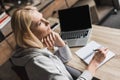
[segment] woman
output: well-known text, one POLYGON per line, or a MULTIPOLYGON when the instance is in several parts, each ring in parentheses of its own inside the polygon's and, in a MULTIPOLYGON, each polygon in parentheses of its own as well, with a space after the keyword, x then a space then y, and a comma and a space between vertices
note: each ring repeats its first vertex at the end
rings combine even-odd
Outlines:
MULTIPOLYGON (((16 42, 18 47, 15 52, 13 56, 12 60, 14 64, 20 66, 24 66, 26 70, 28 76, 30 80, 69 80, 73 80, 72 76, 70 74, 66 69, 64 65, 64 63, 68 62, 71 58, 72 55, 70 50, 68 47, 58 34, 50 29, 50 26, 48 21, 44 19, 42 14, 38 12, 36 8, 31 6, 26 6, 26 7, 18 9, 15 11, 12 17, 11 23, 12 27, 15 37, 16 42)), ((78 80, 91 80, 93 76, 94 75, 98 65, 103 61, 108 50, 105 48, 100 48, 102 49, 98 49, 94 57, 86 69, 77 79, 78 80)))

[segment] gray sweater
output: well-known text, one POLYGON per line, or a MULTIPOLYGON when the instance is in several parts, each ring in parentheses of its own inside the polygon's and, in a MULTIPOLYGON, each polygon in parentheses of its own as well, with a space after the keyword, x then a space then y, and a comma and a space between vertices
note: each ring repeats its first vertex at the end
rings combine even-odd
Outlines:
MULTIPOLYGON (((13 63, 16 65, 21 66, 25 66, 26 71, 28 76, 30 80, 73 80, 73 79, 69 72, 67 71, 65 66, 64 63, 68 62, 71 58, 72 55, 70 50, 68 46, 66 45, 63 47, 59 47, 55 50, 54 54, 50 52, 47 48, 41 49, 36 48, 20 49, 16 50, 12 58, 13 63)), ((86 70, 76 79, 79 80, 91 80, 92 78, 92 76, 90 72, 86 70)))

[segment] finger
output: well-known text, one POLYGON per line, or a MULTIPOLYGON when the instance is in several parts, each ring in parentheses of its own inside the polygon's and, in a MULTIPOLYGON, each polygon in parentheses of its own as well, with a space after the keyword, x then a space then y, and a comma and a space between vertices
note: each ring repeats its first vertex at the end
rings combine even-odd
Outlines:
POLYGON ((109 50, 109 49, 107 47, 105 50, 107 54, 109 50))
POLYGON ((99 51, 101 53, 107 53, 108 52, 108 48, 101 47, 100 49, 96 49, 93 51, 99 51))
POLYGON ((57 39, 61 38, 59 34, 55 32, 53 32, 55 37, 55 39, 57 39))
POLYGON ((49 47, 49 45, 46 38, 44 38, 43 41, 46 46, 49 47))
POLYGON ((107 54, 109 50, 107 49, 109 48, 105 48, 101 49, 101 51, 103 54, 107 54))
POLYGON ((42 38, 41 40, 42 44, 44 41, 42 38))
POLYGON ((47 36, 46 38, 47 42, 49 46, 49 47, 53 46, 52 41, 52 39, 51 41, 49 36, 51 35, 47 36))
POLYGON ((55 42, 56 39, 55 34, 53 31, 51 34, 51 36, 55 42))
POLYGON ((54 39, 52 35, 52 32, 49 36, 50 41, 53 46, 54 44, 54 39))

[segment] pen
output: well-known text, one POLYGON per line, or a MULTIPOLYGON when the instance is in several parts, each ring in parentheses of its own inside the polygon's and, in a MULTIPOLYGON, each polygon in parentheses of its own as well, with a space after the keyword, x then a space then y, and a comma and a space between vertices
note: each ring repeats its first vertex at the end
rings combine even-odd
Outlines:
POLYGON ((100 51, 100 48, 102 47, 100 47, 93 50, 94 51, 97 52, 95 51, 100 51))

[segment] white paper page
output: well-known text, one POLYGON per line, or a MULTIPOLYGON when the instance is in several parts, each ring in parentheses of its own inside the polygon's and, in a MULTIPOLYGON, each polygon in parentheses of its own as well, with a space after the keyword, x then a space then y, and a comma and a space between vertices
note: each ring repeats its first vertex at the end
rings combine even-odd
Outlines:
MULTIPOLYGON (((88 64, 89 64, 91 60, 94 55, 95 51, 94 53, 94 50, 99 48, 102 47, 102 46, 94 41, 92 41, 89 43, 84 47, 75 52, 76 54, 88 64)), ((106 58, 105 59, 98 67, 105 63, 107 61, 114 56, 116 55, 112 52, 110 51, 106 54, 106 58)))

